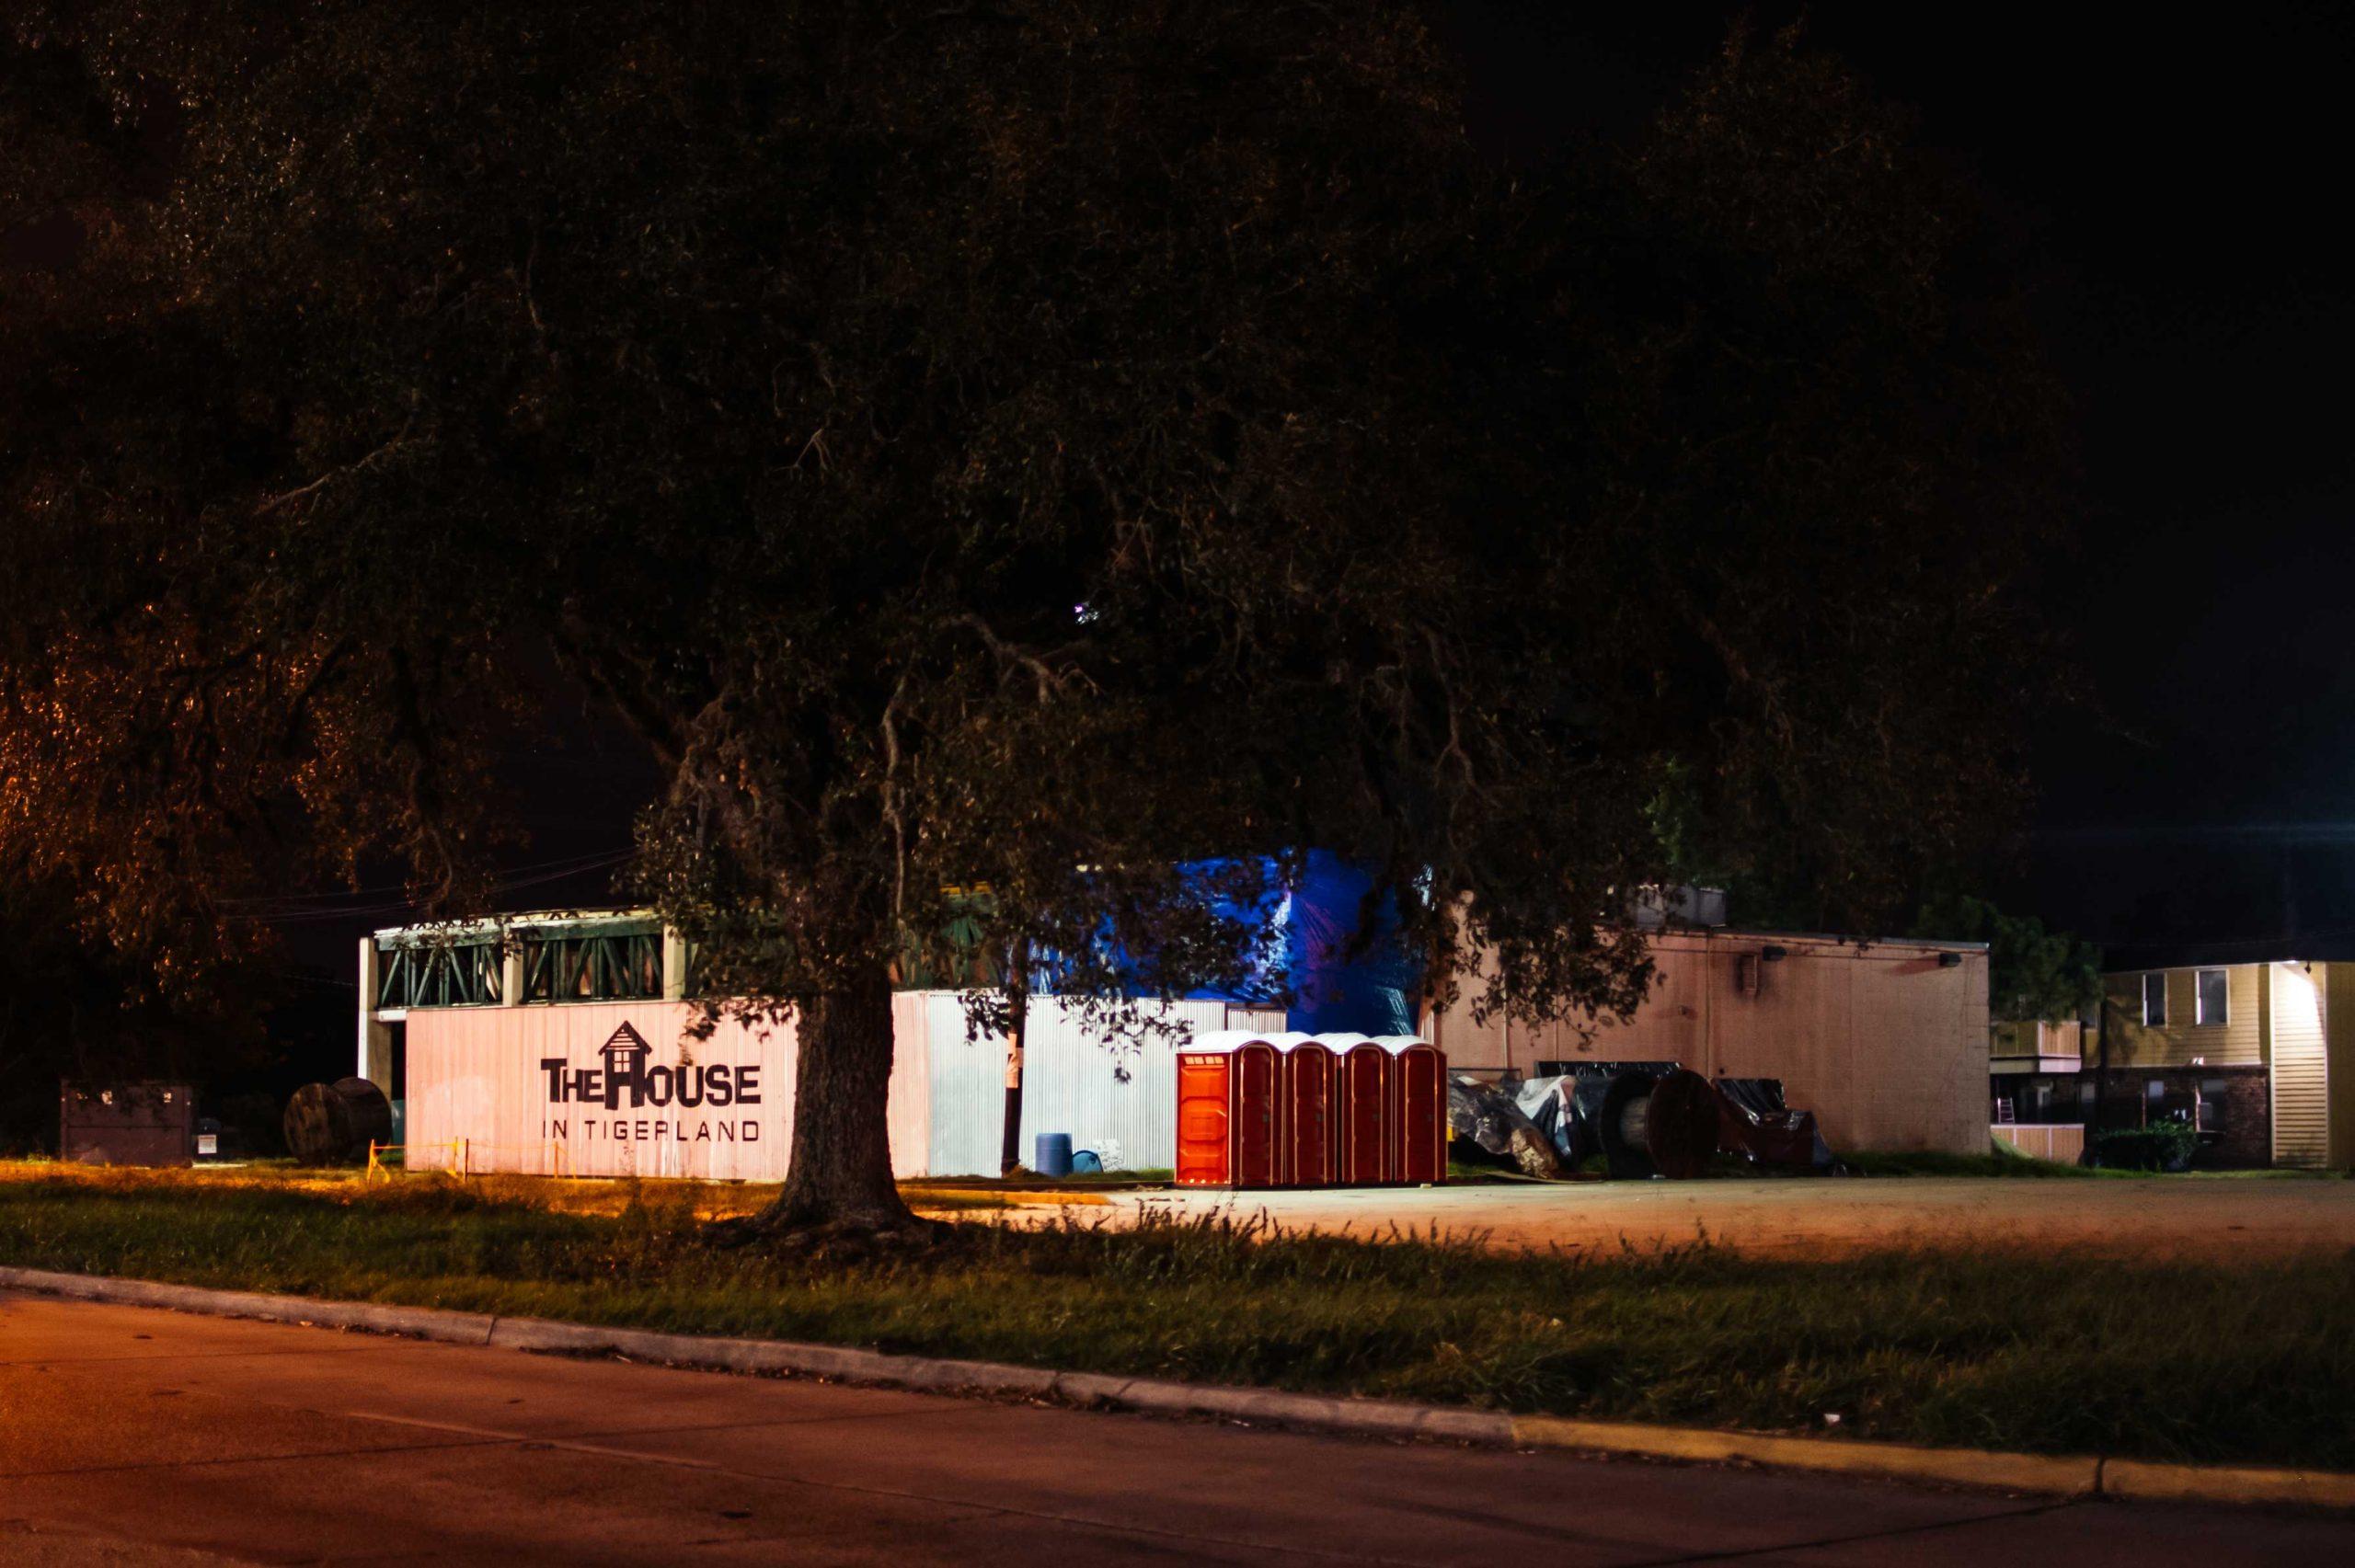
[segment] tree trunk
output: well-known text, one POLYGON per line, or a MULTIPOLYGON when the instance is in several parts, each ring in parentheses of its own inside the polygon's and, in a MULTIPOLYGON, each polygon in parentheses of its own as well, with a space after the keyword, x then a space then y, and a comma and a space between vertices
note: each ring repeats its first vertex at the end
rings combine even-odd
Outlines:
POLYGON ((807 999, 799 1006, 793 1134, 788 1175, 782 1194, 759 1219, 767 1229, 831 1226, 872 1231, 914 1229, 918 1223, 902 1201, 892 1176, 888 1135, 888 1093, 893 1049, 891 994, 888 974, 879 967, 872 975, 857 977, 844 990, 807 999))

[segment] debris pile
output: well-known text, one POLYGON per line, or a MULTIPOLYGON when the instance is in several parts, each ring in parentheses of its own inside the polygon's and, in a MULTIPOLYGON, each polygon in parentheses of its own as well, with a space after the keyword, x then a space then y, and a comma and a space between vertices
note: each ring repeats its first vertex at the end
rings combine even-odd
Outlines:
POLYGON ((1450 1074, 1450 1116, 1453 1132, 1501 1163, 1543 1179, 1561 1179, 1600 1158, 1614 1178, 1697 1177, 1720 1155, 1740 1159, 1761 1170, 1798 1173, 1829 1171, 1833 1159, 1810 1111, 1788 1108, 1779 1080, 1724 1078, 1711 1081, 1671 1061, 1540 1063, 1558 1070, 1496 1085, 1466 1073, 1450 1074))
POLYGON ((1550 1131, 1533 1119, 1508 1092, 1468 1074, 1449 1074, 1449 1119, 1453 1138, 1470 1143, 1497 1162, 1534 1177, 1547 1180, 1564 1180, 1571 1171, 1550 1131))

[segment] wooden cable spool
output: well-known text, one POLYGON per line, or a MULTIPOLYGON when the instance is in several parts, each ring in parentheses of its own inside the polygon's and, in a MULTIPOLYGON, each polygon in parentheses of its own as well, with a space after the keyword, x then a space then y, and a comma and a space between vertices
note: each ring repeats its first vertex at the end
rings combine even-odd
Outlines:
POLYGON ((1679 1180, 1703 1175, 1719 1143, 1719 1110, 1717 1091, 1707 1080, 1694 1072, 1680 1070, 1660 1080, 1649 1097, 1646 1116, 1645 1147, 1660 1174, 1679 1180))
POLYGON ((1648 1100, 1656 1081, 1649 1074, 1628 1070, 1613 1077, 1595 1113, 1595 1125, 1610 1175, 1616 1179, 1644 1179, 1656 1173, 1648 1152, 1648 1100))
POLYGON ((1702 1175, 1718 1146, 1718 1092, 1701 1075, 1680 1069, 1657 1078, 1642 1072, 1626 1072, 1614 1079, 1603 1100, 1596 1121, 1612 1176, 1637 1180, 1655 1174, 1680 1179, 1702 1175))
POLYGON ((350 1076, 332 1083, 312 1083, 298 1090, 289 1102, 282 1124, 286 1146, 298 1160, 314 1165, 347 1162, 365 1158, 371 1142, 389 1142, 392 1127, 391 1104, 381 1090, 369 1080, 350 1076))

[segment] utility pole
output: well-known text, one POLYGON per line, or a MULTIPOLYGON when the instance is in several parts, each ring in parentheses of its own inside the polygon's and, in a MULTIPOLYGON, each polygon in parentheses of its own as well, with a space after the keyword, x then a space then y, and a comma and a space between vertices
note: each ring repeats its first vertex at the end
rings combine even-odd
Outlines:
POLYGON ((1022 1116, 1024 1058, 1029 985, 1029 944, 1026 937, 1013 943, 1007 983, 1009 1001, 1007 1022, 1007 1045, 1001 1158, 1001 1176, 1009 1176, 1021 1167, 1019 1139, 1022 1116))
POLYGON ((2108 1023, 2110 1007, 2105 984, 2101 996, 2096 1004, 2097 1058, 2096 1091, 2089 1125, 2086 1131, 2087 1155, 2091 1154, 2106 1124, 2106 1104, 2109 1089, 2109 1033, 2108 1023))

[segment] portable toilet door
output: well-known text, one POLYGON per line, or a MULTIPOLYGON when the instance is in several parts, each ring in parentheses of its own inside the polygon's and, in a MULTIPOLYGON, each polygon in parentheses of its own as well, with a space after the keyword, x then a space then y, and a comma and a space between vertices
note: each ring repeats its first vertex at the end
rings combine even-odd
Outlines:
POLYGON ((1239 1188, 1273 1186, 1278 1183, 1280 1160, 1277 1124, 1280 1068, 1277 1051, 1264 1037, 1237 1034, 1199 1036, 1178 1058, 1177 1181, 1178 1185, 1239 1188))
POLYGON ((1333 1112, 1336 1057, 1327 1046, 1312 1038, 1289 1044, 1282 1052, 1281 1158, 1281 1180, 1285 1186, 1317 1187, 1331 1185, 1335 1178, 1333 1112))
POLYGON ((1338 1066, 1335 1113, 1336 1135, 1336 1178, 1342 1185, 1374 1185, 1392 1180, 1389 1159, 1390 1087, 1393 1059, 1388 1050, 1369 1039, 1341 1050, 1338 1066))
POLYGON ((1391 1116, 1391 1179, 1407 1185, 1440 1185, 1445 1180, 1448 1129, 1445 1058, 1434 1046, 1412 1036, 1395 1036, 1379 1042, 1392 1054, 1391 1116))

